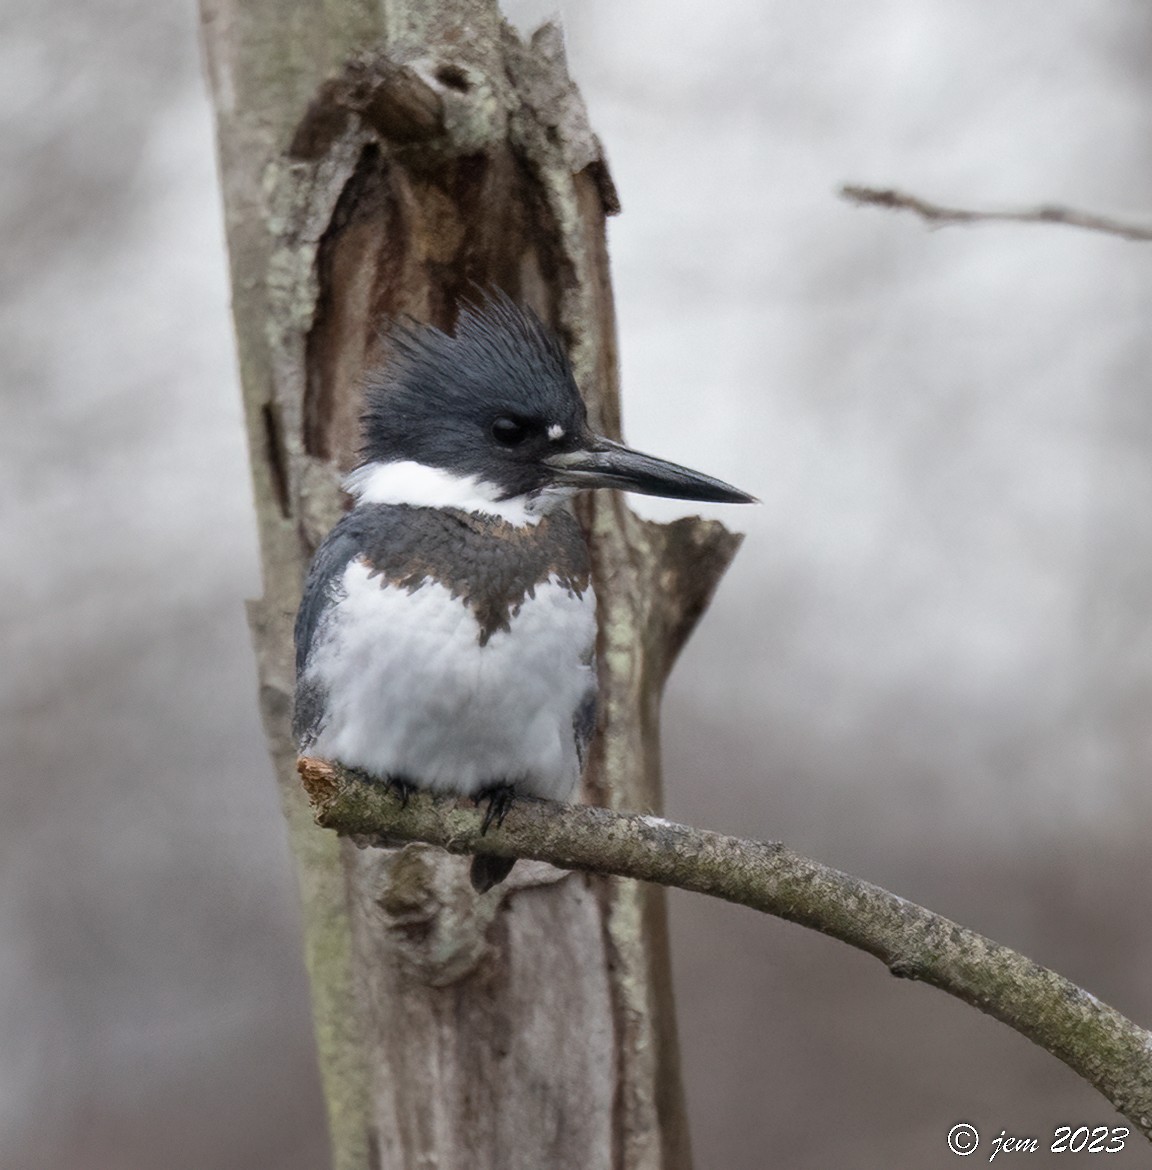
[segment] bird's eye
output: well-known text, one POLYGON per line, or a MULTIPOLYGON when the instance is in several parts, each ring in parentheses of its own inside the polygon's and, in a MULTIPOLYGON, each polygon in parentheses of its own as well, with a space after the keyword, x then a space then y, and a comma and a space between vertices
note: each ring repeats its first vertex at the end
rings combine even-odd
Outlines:
POLYGON ((523 422, 507 416, 502 416, 495 419, 490 428, 493 438, 502 445, 512 447, 519 445, 528 437, 529 429, 523 422))

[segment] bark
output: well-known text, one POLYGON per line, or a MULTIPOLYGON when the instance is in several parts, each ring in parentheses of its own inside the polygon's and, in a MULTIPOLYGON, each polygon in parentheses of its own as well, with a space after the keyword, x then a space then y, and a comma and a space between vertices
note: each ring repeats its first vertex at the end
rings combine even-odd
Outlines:
POLYGON ((995 1017, 1055 1055, 1100 1092, 1147 1137, 1152 1138, 1152 1034, 1062 976, 993 941, 876 886, 791 852, 779 843, 749 841, 675 824, 656 817, 620 814, 597 808, 570 808, 543 801, 518 801, 502 825, 483 833, 479 813, 423 794, 403 805, 378 784, 366 783, 355 773, 313 760, 300 760, 299 770, 319 823, 370 845, 384 832, 394 839, 434 843, 449 850, 541 859, 562 866, 643 879, 717 897, 807 926, 874 955, 897 977, 926 982, 995 1017))
MULTIPOLYGON (((360 377, 379 358, 381 327, 403 313, 449 329, 458 297, 493 285, 532 305, 564 338, 594 426, 611 435, 619 433, 615 338, 603 219, 619 208, 603 155, 566 70, 560 33, 547 25, 526 45, 503 23, 493 0, 397 3, 381 9, 363 0, 201 0, 206 56, 216 107, 235 317, 264 568, 264 597, 250 606, 265 724, 277 768, 301 885, 317 1040, 337 1170, 371 1167, 679 1168, 689 1166, 670 987, 664 900, 658 888, 526 864, 498 892, 475 898, 462 861, 429 847, 363 851, 315 827, 298 786, 288 728, 292 686, 291 626, 306 560, 340 511, 339 478, 354 463, 360 377)), ((666 527, 639 520, 616 498, 604 495, 583 505, 601 608, 601 717, 584 797, 615 808, 660 809, 658 706, 663 680, 739 542, 718 525, 691 519, 666 527)))

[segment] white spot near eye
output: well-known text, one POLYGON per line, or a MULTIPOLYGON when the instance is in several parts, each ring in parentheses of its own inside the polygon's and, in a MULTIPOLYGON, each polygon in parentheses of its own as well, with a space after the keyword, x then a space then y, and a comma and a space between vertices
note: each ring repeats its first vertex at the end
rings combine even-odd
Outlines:
POLYGON ((564 437, 565 432, 562 426, 554 423, 547 428, 547 435, 550 440, 556 441, 564 437))

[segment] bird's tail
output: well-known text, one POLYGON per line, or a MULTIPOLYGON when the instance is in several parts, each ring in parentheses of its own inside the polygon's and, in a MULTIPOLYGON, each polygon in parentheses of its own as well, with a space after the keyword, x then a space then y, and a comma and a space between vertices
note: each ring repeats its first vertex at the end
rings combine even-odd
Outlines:
POLYGON ((472 860, 470 871, 471 884, 478 893, 484 893, 504 880, 512 870, 516 859, 489 855, 475 855, 472 860))

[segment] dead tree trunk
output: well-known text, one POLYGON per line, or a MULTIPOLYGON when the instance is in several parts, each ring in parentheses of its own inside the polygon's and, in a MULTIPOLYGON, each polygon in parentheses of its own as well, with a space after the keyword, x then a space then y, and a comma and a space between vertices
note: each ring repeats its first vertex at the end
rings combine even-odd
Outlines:
MULTIPOLYGON (((288 726, 292 685, 291 626, 305 563, 341 508, 338 479, 354 462, 359 377, 377 358, 382 322, 403 313, 450 328, 457 299, 478 287, 498 286, 530 305, 564 337, 595 428, 619 432, 615 339, 603 219, 617 209, 612 183, 578 93, 567 75, 560 33, 546 26, 526 44, 501 20, 495 0, 402 0, 379 7, 361 0, 201 0, 207 60, 216 106, 236 327, 264 565, 264 597, 250 606, 265 724, 279 773, 301 884, 317 1038, 337 1170, 430 1167, 667 1170, 689 1166, 668 966, 664 898, 658 888, 564 873, 538 863, 521 864, 501 897, 472 895, 463 861, 426 846, 364 851, 315 827, 295 778, 288 726)), ((643 522, 607 493, 585 505, 600 605, 601 724, 585 797, 616 808, 659 810, 658 703, 666 674, 734 551, 737 541, 717 524, 692 520, 664 526, 643 522)))

